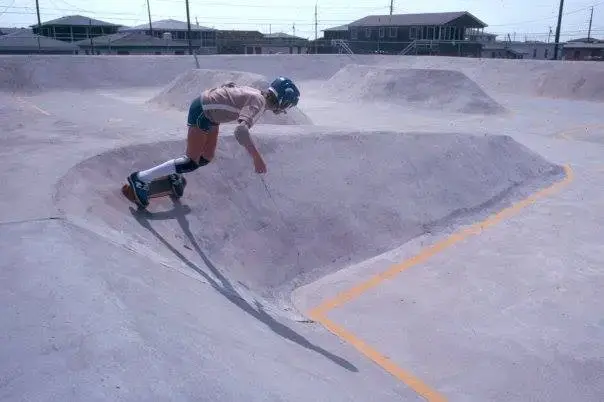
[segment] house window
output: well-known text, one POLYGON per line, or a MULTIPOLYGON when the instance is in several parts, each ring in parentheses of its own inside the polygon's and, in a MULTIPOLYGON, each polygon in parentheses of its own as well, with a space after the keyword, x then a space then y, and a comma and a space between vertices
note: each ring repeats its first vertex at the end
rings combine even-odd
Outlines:
POLYGON ((351 35, 351 39, 356 40, 358 37, 357 29, 356 28, 352 28, 350 31, 351 35))
POLYGON ((415 40, 417 37, 417 27, 413 26, 415 27, 410 27, 409 35, 409 39, 411 40, 415 40))
POLYGON ((533 58, 536 58, 537 56, 537 51, 536 47, 533 51, 533 58))
POLYGON ((365 31, 365 37, 367 38, 371 38, 371 28, 366 28, 365 31))
POLYGON ((381 27, 379 29, 379 36, 380 38, 384 38, 385 36, 385 28, 381 27))
POLYGON ((435 39, 435 28, 433 26, 429 26, 427 32, 427 38, 431 40, 435 39))
POLYGON ((389 30, 389 36, 392 38, 396 38, 397 36, 397 27, 390 27, 389 30))

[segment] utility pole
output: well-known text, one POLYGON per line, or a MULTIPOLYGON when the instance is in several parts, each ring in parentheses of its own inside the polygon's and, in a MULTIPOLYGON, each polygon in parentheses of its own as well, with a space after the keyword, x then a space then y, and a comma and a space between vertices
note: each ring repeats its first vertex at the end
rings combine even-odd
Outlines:
POLYGON ((187 16, 188 32, 187 37, 188 35, 188 42, 189 54, 192 55, 193 53, 192 49, 191 36, 190 14, 189 9, 189 0, 186 0, 186 12, 187 16))
POLYGON ((147 0, 148 15, 150 31, 150 35, 153 36, 152 25, 150 9, 149 0, 147 0))
POLYGON ((39 6, 39 1, 37 0, 36 1, 37 18, 38 22, 38 38, 37 36, 38 48, 39 52, 41 52, 40 35, 42 35, 42 31, 40 15, 39 6))
POLYGON ((560 0, 560 5, 559 10, 558 21, 556 31, 555 41, 554 54, 554 60, 558 60, 558 51, 559 45, 560 35, 562 16, 563 12, 564 0, 560 0))
POLYGON ((318 38, 318 17, 317 2, 315 5, 315 11, 314 15, 315 19, 315 54, 319 53, 318 52, 318 46, 317 42, 318 38))
POLYGON ((393 10, 394 0, 391 0, 390 3, 390 15, 392 15, 393 14, 393 10))
POLYGON ((589 25, 588 38, 588 42, 592 41, 591 40, 591 30, 592 26, 593 16, 594 7, 592 5, 591 10, 591 15, 589 25))

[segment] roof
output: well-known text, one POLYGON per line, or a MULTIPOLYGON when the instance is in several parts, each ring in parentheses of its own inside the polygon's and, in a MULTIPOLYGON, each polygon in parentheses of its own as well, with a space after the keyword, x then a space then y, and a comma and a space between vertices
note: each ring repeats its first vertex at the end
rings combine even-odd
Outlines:
POLYGON ((307 40, 304 38, 292 35, 282 32, 278 32, 276 33, 264 34, 264 37, 268 39, 281 39, 300 40, 307 40))
MULTIPOLYGON (((168 47, 188 47, 188 42, 178 41, 154 37, 140 32, 119 32, 115 34, 93 37, 92 42, 94 46, 104 47, 110 45, 113 47, 168 47)), ((75 42, 75 44, 84 47, 90 47, 90 39, 86 39, 75 42)))
POLYGON ((80 49, 74 44, 57 40, 44 36, 34 34, 31 30, 23 28, 12 33, 0 36, 0 48, 3 49, 9 48, 14 49, 20 49, 24 50, 29 49, 38 49, 38 39, 41 48, 45 50, 57 50, 74 51, 80 49))
MULTIPOLYGON (((60 18, 45 22, 41 24, 42 26, 55 25, 80 26, 110 26, 117 27, 121 25, 111 23, 79 15, 72 15, 70 16, 65 16, 60 18)), ((29 26, 33 27, 37 27, 39 25, 35 24, 29 26)))
POLYGON ((322 30, 323 32, 330 31, 347 31, 348 29, 348 25, 342 25, 330 28, 329 28, 322 30))
POLYGON ((18 31, 24 28, 14 28, 0 27, 0 35, 5 35, 18 31))
POLYGON ((564 48, 587 49, 604 49, 604 42, 589 43, 575 42, 568 42, 563 45, 564 48))
MULTIPOLYGON (((188 26, 187 22, 180 21, 171 19, 164 19, 166 20, 152 21, 151 24, 153 30, 180 31, 188 31, 188 26)), ((134 31, 149 30, 149 23, 147 23, 132 27, 124 27, 119 30, 121 31, 134 31)), ((215 31, 216 29, 211 28, 191 23, 191 31, 215 31)))
POLYGON ((604 41, 596 39, 592 37, 589 38, 585 37, 583 38, 578 38, 567 41, 569 42, 576 43, 574 42, 587 43, 595 43, 604 42, 604 41))
POLYGON ((403 14, 389 15, 371 15, 355 21, 349 24, 349 26, 403 26, 426 25, 444 25, 462 17, 468 17, 476 21, 476 27, 486 27, 487 25, 468 12, 464 11, 460 12, 432 13, 403 14))

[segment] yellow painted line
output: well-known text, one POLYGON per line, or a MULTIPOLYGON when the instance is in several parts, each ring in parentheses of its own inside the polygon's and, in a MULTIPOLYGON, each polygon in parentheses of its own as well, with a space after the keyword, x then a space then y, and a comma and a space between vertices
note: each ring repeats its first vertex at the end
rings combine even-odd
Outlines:
POLYGON ((445 398, 437 392, 433 390, 419 379, 412 374, 404 370, 399 367, 389 359, 381 354, 356 336, 327 318, 326 316, 318 314, 314 315, 311 312, 311 318, 325 326, 330 331, 353 346, 363 354, 394 376, 411 387, 415 392, 432 402, 446 402, 445 398))
POLYGON ((43 109, 32 103, 26 100, 21 97, 17 97, 18 100, 23 103, 34 109, 43 114, 47 116, 50 116, 51 114, 43 109))
POLYGON ((512 216, 541 198, 554 193, 570 183, 574 178, 574 174, 569 165, 564 166, 565 177, 561 180, 506 208, 482 221, 465 228, 430 246, 421 250, 418 254, 400 263, 393 266, 389 269, 350 289, 339 294, 333 298, 325 301, 308 313, 310 317, 323 325, 331 332, 353 346, 368 358, 372 360, 388 372, 411 387, 415 392, 433 402, 445 401, 443 397, 408 372, 400 368, 355 336, 327 318, 327 312, 356 298, 385 281, 414 266, 423 263, 431 257, 460 242, 473 235, 479 234, 486 229, 499 223, 503 220, 512 216))

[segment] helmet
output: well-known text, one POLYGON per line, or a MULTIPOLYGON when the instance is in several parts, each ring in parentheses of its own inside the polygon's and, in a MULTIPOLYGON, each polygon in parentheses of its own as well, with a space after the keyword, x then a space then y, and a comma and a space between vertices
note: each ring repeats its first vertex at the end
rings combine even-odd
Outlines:
POLYGON ((289 78, 283 77, 278 77, 269 85, 268 91, 273 94, 276 100, 276 112, 283 111, 286 109, 296 106, 299 100, 300 92, 294 83, 289 78))

